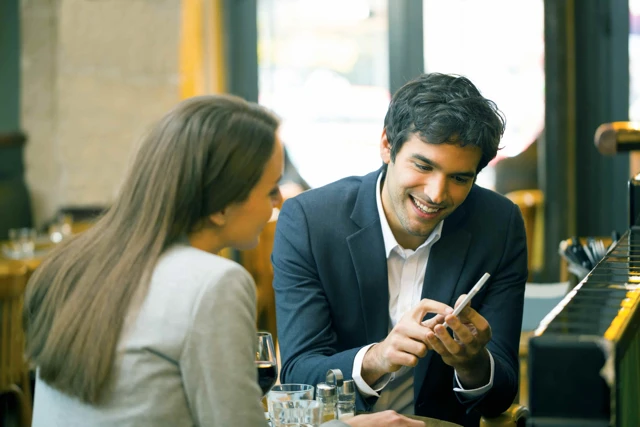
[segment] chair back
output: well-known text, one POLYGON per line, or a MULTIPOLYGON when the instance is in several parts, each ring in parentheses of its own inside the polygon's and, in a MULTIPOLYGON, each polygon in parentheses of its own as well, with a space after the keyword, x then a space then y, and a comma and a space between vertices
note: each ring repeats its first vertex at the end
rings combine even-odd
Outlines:
POLYGON ((21 383, 27 364, 25 357, 25 335, 23 327, 22 317, 24 298, 24 294, 29 272, 27 265, 18 261, 4 261, 0 262, 0 393, 10 388, 12 384, 21 383))
POLYGON ((508 193, 504 195, 517 205, 521 210, 524 222, 526 234, 528 257, 529 281, 532 277, 532 273, 542 270, 543 264, 544 214, 544 195, 542 191, 537 189, 531 189, 527 190, 519 190, 508 193))

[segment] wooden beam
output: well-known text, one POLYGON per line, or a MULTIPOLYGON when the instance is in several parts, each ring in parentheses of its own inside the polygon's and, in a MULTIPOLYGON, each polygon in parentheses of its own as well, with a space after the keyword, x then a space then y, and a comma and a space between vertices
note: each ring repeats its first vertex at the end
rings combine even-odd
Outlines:
POLYGON ((181 15, 179 65, 180 85, 180 95, 182 99, 209 93, 221 93, 226 92, 226 72, 224 48, 224 31, 223 4, 222 0, 182 0, 181 15))

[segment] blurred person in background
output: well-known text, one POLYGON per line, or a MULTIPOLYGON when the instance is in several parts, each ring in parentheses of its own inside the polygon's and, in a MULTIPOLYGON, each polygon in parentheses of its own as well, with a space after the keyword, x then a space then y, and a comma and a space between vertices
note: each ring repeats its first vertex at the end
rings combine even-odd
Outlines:
POLYGON ((285 144, 284 144, 284 171, 280 185, 281 191, 285 200, 311 188, 308 183, 303 179, 295 165, 293 164, 285 144))

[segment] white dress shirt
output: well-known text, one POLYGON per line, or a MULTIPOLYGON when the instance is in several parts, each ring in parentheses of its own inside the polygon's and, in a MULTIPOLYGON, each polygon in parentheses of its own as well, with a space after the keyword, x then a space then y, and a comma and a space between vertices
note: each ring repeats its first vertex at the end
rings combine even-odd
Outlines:
MULTIPOLYGON (((390 330, 396 325, 405 313, 417 305, 421 298, 425 273, 431 248, 440 238, 443 225, 442 221, 437 225, 425 242, 415 250, 405 249, 400 246, 393 235, 382 206, 381 197, 381 174, 378 178, 376 186, 376 202, 381 225, 387 260, 389 295, 389 310, 390 330)), ((391 374, 384 375, 377 383, 370 386, 363 379, 361 373, 364 355, 372 344, 362 348, 357 354, 354 360, 352 376, 362 396, 377 396, 378 400, 373 407, 374 412, 391 409, 403 414, 410 415, 414 413, 414 386, 413 368, 405 367, 391 374)), ((471 390, 464 390, 455 374, 458 387, 453 389, 465 398, 475 398, 485 393, 492 387, 494 374, 494 360, 490 353, 491 374, 489 383, 482 387, 471 390)))

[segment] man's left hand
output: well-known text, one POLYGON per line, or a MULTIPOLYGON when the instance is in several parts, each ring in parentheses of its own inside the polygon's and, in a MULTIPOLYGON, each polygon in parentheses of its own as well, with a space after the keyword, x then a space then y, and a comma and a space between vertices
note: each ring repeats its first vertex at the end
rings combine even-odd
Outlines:
MULTIPOLYGON (((486 347, 492 336, 491 328, 487 320, 472 308, 468 306, 457 316, 450 314, 432 326, 432 331, 427 333, 427 344, 442 357, 443 361, 454 368, 461 383, 465 389, 473 389, 486 385, 490 379, 490 357, 486 347), (441 323, 445 320, 454 333, 453 338, 441 323)), ((456 304, 457 305, 464 299, 465 295, 461 295, 456 304)))

